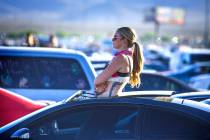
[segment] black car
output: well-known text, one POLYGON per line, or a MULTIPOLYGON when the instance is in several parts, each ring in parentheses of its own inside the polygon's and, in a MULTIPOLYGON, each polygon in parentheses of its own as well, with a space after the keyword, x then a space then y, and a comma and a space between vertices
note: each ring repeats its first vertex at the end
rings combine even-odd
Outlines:
POLYGON ((146 99, 136 96, 128 96, 99 99, 89 99, 83 100, 84 96, 80 98, 71 98, 47 107, 37 111, 13 122, 1 128, 0 129, 0 140, 9 139, 29 139, 38 140, 42 139, 44 140, 48 139, 53 140, 92 140, 132 140, 205 140, 210 139, 210 106, 197 102, 174 98, 168 98, 168 100, 162 100, 155 98, 157 100, 146 99))
POLYGON ((177 93, 192 92, 194 92, 199 91, 193 88, 178 80, 177 79, 165 76, 158 73, 144 72, 140 74, 141 80, 141 85, 138 87, 136 87, 132 88, 128 83, 124 89, 124 91, 140 91, 157 90, 166 90, 175 91, 177 93))
MULTIPOLYGON (((191 87, 182 81, 166 75, 164 75, 161 73, 148 70, 151 66, 152 65, 146 64, 145 63, 144 68, 147 68, 140 74, 141 80, 141 85, 138 87, 136 87, 132 88, 128 83, 126 86, 123 91, 127 92, 132 91, 144 91, 159 90, 174 91, 177 93, 191 92, 195 92, 198 91, 198 90, 192 87, 191 87)), ((104 60, 106 61, 91 61, 95 69, 98 74, 102 72, 107 64, 108 64, 108 61, 104 60)), ((159 63, 154 63, 157 64, 159 63)), ((161 71, 160 69, 159 71, 161 71)))

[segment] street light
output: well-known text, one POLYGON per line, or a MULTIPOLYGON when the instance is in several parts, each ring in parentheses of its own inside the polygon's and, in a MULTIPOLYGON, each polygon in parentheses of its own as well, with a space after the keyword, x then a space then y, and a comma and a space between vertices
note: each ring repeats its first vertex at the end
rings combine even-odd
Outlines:
POLYGON ((204 34, 204 41, 205 47, 210 47, 209 44, 209 0, 205 0, 205 19, 204 34))

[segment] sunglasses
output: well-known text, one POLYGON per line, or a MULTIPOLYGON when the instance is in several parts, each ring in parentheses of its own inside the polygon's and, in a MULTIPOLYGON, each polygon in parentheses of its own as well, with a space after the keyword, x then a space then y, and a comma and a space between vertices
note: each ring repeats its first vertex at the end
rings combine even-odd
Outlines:
POLYGON ((121 39, 121 37, 114 37, 113 36, 112 41, 116 41, 117 39, 121 39))

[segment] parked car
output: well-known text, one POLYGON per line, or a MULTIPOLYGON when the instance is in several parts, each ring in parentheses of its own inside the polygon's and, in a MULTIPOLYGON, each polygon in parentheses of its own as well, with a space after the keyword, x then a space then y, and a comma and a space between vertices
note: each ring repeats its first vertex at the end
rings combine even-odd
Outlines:
POLYGON ((145 60, 144 66, 144 70, 154 70, 158 72, 168 71, 169 70, 167 66, 159 61, 154 61, 156 60, 151 61, 147 60, 146 62, 145 60))
POLYGON ((0 104, 1 102, 0 111, 0 127, 9 123, 21 117, 34 111, 42 108, 46 106, 52 102, 34 101, 20 95, 14 93, 2 88, 0 88, 0 104))
POLYGON ((189 85, 197 89, 202 90, 210 90, 210 73, 208 74, 203 74, 196 76, 195 76, 191 78, 190 77, 189 84, 189 85))
POLYGON ((167 48, 166 46, 160 46, 156 44, 149 44, 145 46, 144 51, 144 55, 146 59, 146 61, 149 61, 155 64, 156 63, 157 63, 160 65, 157 67, 161 66, 164 70, 165 68, 168 69, 171 53, 167 48))
POLYGON ((96 73, 92 65, 88 59, 86 55, 81 52, 67 49, 51 48, 40 48, 32 47, 34 48, 24 47, 0 47, 0 87, 4 88, 34 100, 46 100, 59 101, 64 99, 68 97, 78 90, 85 90, 89 92, 93 92, 94 90, 93 80, 95 79, 96 73))
POLYGON ((142 72, 140 78, 141 76, 141 85, 138 87, 132 88, 128 83, 124 89, 124 91, 137 91, 154 90, 158 90, 175 91, 177 93, 190 92, 197 91, 199 91, 191 87, 180 81, 173 78, 167 77, 163 75, 156 73, 146 72, 142 72))
POLYGON ((52 105, 32 113, 5 126, 0 129, 0 138, 3 139, 17 138, 34 139, 49 139, 54 140, 60 139, 64 140, 68 139, 75 140, 82 140, 87 139, 91 140, 106 139, 130 139, 135 140, 139 139, 144 140, 152 139, 159 140, 170 140, 174 139, 185 140, 206 140, 210 138, 210 106, 199 102, 173 98, 169 101, 163 101, 139 98, 139 97, 128 96, 99 99, 90 98, 85 100, 76 96, 75 97, 52 105))
MULTIPOLYGON (((210 62, 200 62, 201 63, 197 63, 190 65, 180 68, 178 71, 172 71, 162 72, 162 74, 168 76, 168 77, 172 77, 182 81, 188 84, 190 80, 190 78, 195 77, 193 76, 197 76, 201 74, 205 74, 210 73, 210 62)), ((208 60, 210 61, 210 59, 208 60)))
POLYGON ((208 99, 210 99, 210 91, 203 91, 199 92, 190 92, 184 93, 173 95, 170 97, 174 98, 189 99, 187 100, 202 101, 208 99))
POLYGON ((170 59, 170 66, 172 70, 179 70, 185 67, 186 66, 192 65, 196 63, 209 62, 210 60, 210 49, 203 49, 193 48, 193 49, 189 47, 180 46, 180 49, 173 53, 173 54, 170 59))

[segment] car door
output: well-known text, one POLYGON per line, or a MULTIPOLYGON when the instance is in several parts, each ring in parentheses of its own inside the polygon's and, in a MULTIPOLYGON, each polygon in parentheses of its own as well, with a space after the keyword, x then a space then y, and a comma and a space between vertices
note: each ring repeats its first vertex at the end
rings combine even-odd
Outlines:
POLYGON ((171 109, 164 107, 146 106, 144 109, 144 119, 142 135, 142 140, 204 140, 209 138, 210 127, 203 121, 197 118, 193 117, 193 115, 191 114, 187 114, 178 110, 172 109, 171 109))
POLYGON ((122 140, 120 139, 129 140, 134 140, 138 139, 139 135, 137 126, 139 126, 138 118, 142 115, 138 107, 134 106, 124 105, 101 105, 99 106, 95 106, 93 107, 89 106, 76 108, 72 109, 68 109, 51 114, 47 115, 47 117, 40 119, 28 126, 32 139, 49 139, 56 140, 60 139, 64 140, 68 139, 73 140, 97 140, 101 139, 106 140, 122 140))

